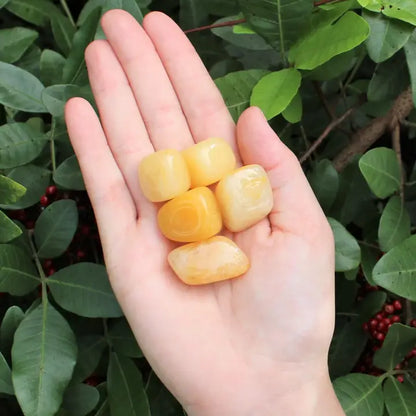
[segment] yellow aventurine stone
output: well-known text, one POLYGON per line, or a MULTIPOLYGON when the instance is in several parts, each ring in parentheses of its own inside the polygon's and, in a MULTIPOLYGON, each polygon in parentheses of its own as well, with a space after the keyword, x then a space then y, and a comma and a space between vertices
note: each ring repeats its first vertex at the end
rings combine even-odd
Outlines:
POLYGON ((218 181, 226 174, 230 172, 235 168, 236 160, 233 151, 226 141, 220 138, 210 138, 192 146, 182 152, 189 170, 191 178, 191 187, 206 186, 214 183, 218 181))
POLYGON ((168 256, 168 261, 170 265, 179 278, 185 283, 191 285, 195 285, 206 284, 232 278, 242 275, 249 269, 249 261, 247 257, 237 245, 231 240, 222 236, 216 236, 204 241, 187 244, 177 248, 170 252, 168 256))
POLYGON ((241 231, 253 225, 265 217, 271 212, 273 205, 273 194, 267 174, 263 168, 259 165, 248 165, 240 168, 227 175, 218 183, 215 193, 221 209, 224 224, 230 231, 235 232, 241 231))
POLYGON ((138 169, 140 186, 146 198, 153 202, 159 202, 171 199, 187 191, 190 187, 190 175, 186 163, 180 151, 167 149, 155 152, 142 159, 138 169))
POLYGON ((214 195, 212 191, 206 187, 198 187, 187 192, 169 201, 162 206, 158 213, 158 224, 161 231, 164 236, 171 240, 181 242, 193 242, 206 239, 215 235, 222 229, 222 220, 220 210, 214 195))

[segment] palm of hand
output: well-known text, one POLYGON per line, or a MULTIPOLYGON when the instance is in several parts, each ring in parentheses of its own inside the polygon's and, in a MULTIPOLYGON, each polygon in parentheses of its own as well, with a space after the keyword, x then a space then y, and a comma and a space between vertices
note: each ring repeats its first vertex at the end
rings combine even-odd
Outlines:
POLYGON ((294 156, 276 137, 257 109, 248 109, 235 127, 219 94, 189 43, 172 21, 160 14, 152 14, 145 19, 143 31, 125 12, 113 11, 106 14, 102 24, 108 40, 95 42, 87 50, 86 57, 91 83, 100 113, 102 128, 92 109, 81 99, 70 100, 66 110, 69 133, 79 160, 98 223, 111 283, 126 316, 146 356, 160 377, 188 409, 204 407, 206 403, 230 401, 237 379, 246 398, 253 394, 252 379, 261 384, 280 371, 282 375, 281 386, 274 387, 281 391, 298 381, 297 374, 324 364, 333 326, 333 252, 331 232, 294 156), (251 268, 244 277, 201 287, 184 286, 167 266, 166 257, 172 246, 159 232, 155 223, 156 208, 140 194, 137 177, 137 166, 140 158, 152 151, 172 147, 182 149, 196 141, 213 136, 225 137, 245 164, 259 163, 267 170, 274 190, 275 206, 270 218, 232 237, 251 259, 251 268))

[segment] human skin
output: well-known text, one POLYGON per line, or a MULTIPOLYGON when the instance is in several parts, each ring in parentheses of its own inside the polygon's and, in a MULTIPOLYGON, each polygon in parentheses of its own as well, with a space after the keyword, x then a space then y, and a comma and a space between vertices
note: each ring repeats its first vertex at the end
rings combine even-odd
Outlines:
POLYGON ((295 156, 277 137, 258 108, 253 107, 246 110, 235 125, 216 87, 187 38, 171 19, 159 12, 150 13, 145 17, 142 28, 126 11, 114 10, 103 15, 102 25, 107 40, 97 40, 89 45, 85 53, 90 81, 99 111, 100 120, 90 105, 82 98, 73 98, 66 104, 66 119, 70 137, 78 158, 97 221, 109 276, 114 292, 145 355, 154 370, 191 416, 209 416, 344 415, 334 392, 328 375, 327 356, 334 325, 334 245, 332 232, 295 156), (240 163, 261 165, 266 169, 273 189, 274 207, 268 218, 244 231, 229 235, 251 259, 251 268, 243 277, 203 286, 185 286, 173 273, 167 263, 167 254, 175 246, 161 235, 156 224, 157 205, 146 201, 140 190, 137 174, 138 164, 144 156, 156 150, 171 148, 182 149, 209 137, 222 137, 230 143, 240 163))

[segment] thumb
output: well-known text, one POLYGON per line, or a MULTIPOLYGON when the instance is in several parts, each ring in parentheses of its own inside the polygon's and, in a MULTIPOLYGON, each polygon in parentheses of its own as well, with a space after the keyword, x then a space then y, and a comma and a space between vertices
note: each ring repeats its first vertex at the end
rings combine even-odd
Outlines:
POLYGON ((295 155, 282 142, 268 124, 261 110, 256 107, 249 107, 239 118, 237 125, 237 139, 241 156, 245 165, 252 164, 259 164, 267 171, 273 191, 274 201, 274 207, 269 217, 271 225, 273 231, 289 232, 304 236, 319 235, 322 230, 329 227, 327 221, 295 155))

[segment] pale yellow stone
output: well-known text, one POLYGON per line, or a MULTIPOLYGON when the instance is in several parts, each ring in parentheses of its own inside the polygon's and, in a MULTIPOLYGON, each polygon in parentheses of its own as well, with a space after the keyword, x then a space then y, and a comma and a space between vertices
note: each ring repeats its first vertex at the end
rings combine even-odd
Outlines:
POLYGON ((193 242, 210 238, 219 232, 222 227, 222 222, 221 213, 217 202, 213 192, 208 187, 199 187, 190 190, 165 203, 160 209, 158 213, 158 224, 161 231, 164 236, 171 240, 181 242, 193 242))
POLYGON ((235 232, 241 231, 253 225, 265 217, 271 212, 273 205, 273 195, 270 183, 266 171, 259 165, 248 165, 240 168, 225 176, 218 184, 215 191, 215 194, 221 210, 224 224, 230 231, 235 232))
POLYGON ((169 200, 187 191, 190 187, 190 175, 185 161, 181 153, 176 150, 168 149, 155 152, 145 157, 140 163, 138 171, 140 184, 142 191, 146 198, 153 202, 160 202, 169 200))
POLYGON ((189 285, 198 285, 216 282, 236 277, 242 275, 248 270, 250 266, 248 258, 238 246, 231 240, 222 236, 216 236, 204 241, 187 244, 177 248, 170 252, 168 256, 168 262, 178 277, 185 283, 189 285))
POLYGON ((191 187, 206 186, 214 183, 218 181, 224 176, 235 168, 236 164, 236 160, 233 151, 227 142, 220 138, 211 138, 200 142, 186 149, 182 153, 189 169, 191 180, 191 187))

